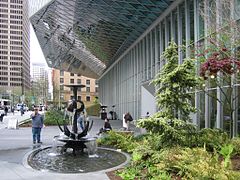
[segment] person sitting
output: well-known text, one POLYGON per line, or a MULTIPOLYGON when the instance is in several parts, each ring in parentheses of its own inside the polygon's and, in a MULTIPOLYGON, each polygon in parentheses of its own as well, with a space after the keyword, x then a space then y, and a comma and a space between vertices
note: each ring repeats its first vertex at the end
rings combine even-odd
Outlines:
POLYGON ((100 127, 99 133, 96 134, 99 135, 102 133, 107 132, 111 130, 112 130, 112 128, 110 124, 108 119, 106 117, 104 124, 104 125, 101 129, 100 127))

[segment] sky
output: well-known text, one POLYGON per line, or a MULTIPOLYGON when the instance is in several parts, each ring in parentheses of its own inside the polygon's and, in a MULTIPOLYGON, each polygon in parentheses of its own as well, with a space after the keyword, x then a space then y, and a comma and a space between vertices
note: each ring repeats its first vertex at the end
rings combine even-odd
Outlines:
POLYGON ((37 38, 33 29, 31 25, 30 26, 30 60, 31 64, 35 62, 44 62, 47 68, 47 64, 44 56, 40 46, 38 42, 37 38))
POLYGON ((38 41, 34 31, 31 25, 30 26, 30 65, 31 71, 30 69, 30 74, 32 74, 32 63, 44 63, 47 70, 48 70, 49 85, 50 89, 49 87, 49 92, 52 92, 52 88, 51 75, 51 68, 49 68, 47 64, 41 48, 38 41))

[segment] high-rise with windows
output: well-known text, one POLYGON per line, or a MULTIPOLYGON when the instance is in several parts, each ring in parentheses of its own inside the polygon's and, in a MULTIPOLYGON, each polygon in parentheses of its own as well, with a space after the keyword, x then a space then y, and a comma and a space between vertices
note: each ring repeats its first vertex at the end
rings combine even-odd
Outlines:
POLYGON ((18 93, 23 95, 30 87, 30 47, 29 30, 28 7, 28 0, 0 0, 0 93, 4 93, 9 92, 9 90, 13 93, 18 93))

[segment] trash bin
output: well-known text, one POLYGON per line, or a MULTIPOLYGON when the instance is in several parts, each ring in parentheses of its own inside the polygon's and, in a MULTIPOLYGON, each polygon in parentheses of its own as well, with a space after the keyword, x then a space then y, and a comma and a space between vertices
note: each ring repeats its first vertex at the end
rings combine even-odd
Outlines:
POLYGON ((106 110, 107 106, 103 106, 99 107, 101 108, 100 114, 100 118, 103 120, 105 120, 107 117, 107 111, 106 110))

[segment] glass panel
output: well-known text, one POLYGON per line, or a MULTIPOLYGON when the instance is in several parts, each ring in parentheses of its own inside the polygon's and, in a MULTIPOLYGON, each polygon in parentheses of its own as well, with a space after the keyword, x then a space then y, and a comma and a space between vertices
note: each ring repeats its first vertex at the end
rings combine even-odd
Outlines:
MULTIPOLYGON (((182 45, 185 45, 186 43, 186 28, 185 13, 185 3, 182 3, 180 6, 179 11, 180 9, 180 15, 182 22, 182 45)), ((186 56, 186 54, 184 50, 182 53, 182 58, 184 59, 186 56)))
POLYGON ((174 29, 175 27, 174 33, 175 31, 174 36, 174 40, 177 45, 178 43, 178 20, 177 16, 178 18, 177 14, 177 10, 176 8, 173 12, 173 19, 174 23, 173 21, 174 25, 174 29))
POLYGON ((190 18, 190 43, 191 45, 194 41, 194 5, 193 0, 190 0, 189 3, 190 18))

